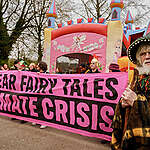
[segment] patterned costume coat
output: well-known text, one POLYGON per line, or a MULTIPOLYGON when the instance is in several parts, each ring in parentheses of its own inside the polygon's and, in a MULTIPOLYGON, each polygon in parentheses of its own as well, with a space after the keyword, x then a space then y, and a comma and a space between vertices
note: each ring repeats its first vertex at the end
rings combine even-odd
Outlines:
POLYGON ((133 90, 137 95, 137 98, 134 103, 132 107, 124 108, 122 108, 121 101, 117 104, 115 113, 112 125, 113 131, 111 144, 112 150, 150 150, 150 75, 139 75, 136 80, 133 90))

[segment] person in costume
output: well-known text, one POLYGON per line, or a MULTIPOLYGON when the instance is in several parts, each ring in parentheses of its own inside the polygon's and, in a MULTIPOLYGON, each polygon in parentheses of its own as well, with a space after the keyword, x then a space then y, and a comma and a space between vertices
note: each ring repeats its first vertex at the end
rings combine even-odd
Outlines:
POLYGON ((98 69, 99 62, 98 61, 96 58, 93 58, 91 61, 90 65, 90 69, 85 72, 86 73, 100 73, 100 71, 98 69))
POLYGON ((18 71, 27 71, 27 65, 25 61, 24 60, 20 60, 20 62, 19 60, 16 66, 18 71))
POLYGON ((144 37, 142 37, 138 39, 131 44, 128 49, 128 56, 131 61, 132 62, 137 65, 137 70, 135 70, 133 81, 132 81, 130 86, 128 86, 122 95, 122 96, 119 102, 116 107, 114 118, 112 124, 113 131, 112 134, 111 146, 112 150, 149 150, 150 148, 150 33, 144 37))

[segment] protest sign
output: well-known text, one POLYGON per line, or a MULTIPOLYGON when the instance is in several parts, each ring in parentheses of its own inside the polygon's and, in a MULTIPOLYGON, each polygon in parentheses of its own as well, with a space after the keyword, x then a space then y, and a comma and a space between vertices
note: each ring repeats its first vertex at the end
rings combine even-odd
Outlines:
POLYGON ((0 115, 4 115, 10 117, 37 123, 72 132, 80 134, 87 136, 95 137, 107 140, 111 140, 111 131, 112 133, 111 123, 114 115, 115 107, 118 102, 120 98, 122 93, 127 85, 127 73, 115 73, 81 74, 42 74, 23 71, 8 71, 2 72, 1 70, 0 75, 0 115))

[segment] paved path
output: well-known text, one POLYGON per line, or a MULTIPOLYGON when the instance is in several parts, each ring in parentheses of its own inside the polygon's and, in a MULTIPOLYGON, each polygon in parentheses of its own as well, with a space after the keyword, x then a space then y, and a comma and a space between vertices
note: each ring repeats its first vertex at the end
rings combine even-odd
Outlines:
POLYGON ((64 131, 59 130, 49 127, 45 129, 39 129, 39 126, 32 126, 31 123, 20 124, 20 121, 18 120, 13 121, 6 117, 0 116, 0 150, 110 150, 110 148, 107 144, 105 145, 101 144, 99 139, 86 137, 76 134, 71 133, 64 131))

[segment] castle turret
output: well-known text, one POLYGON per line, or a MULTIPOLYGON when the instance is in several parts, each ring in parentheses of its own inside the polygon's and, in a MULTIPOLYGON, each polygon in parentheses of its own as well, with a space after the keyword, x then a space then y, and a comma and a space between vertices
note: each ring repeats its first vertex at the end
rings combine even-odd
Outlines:
POLYGON ((128 30, 132 30, 132 26, 133 22, 134 22, 132 17, 130 11, 128 11, 127 16, 125 21, 125 25, 126 23, 128 27, 128 30))
POLYGON ((55 20, 57 17, 57 12, 55 2, 55 0, 52 0, 51 4, 46 14, 46 15, 48 19, 48 28, 54 28, 55 26, 55 20))
POLYGON ((110 6, 112 10, 112 14, 111 18, 112 22, 114 20, 120 20, 121 10, 123 9, 124 5, 123 0, 112 0, 110 6))
POLYGON ((45 38, 44 43, 44 50, 42 60, 46 62, 48 66, 48 73, 53 64, 50 64, 51 48, 51 34, 53 29, 54 31, 55 25, 55 19, 57 18, 57 14, 56 11, 57 13, 55 2, 54 0, 51 0, 51 4, 46 14, 46 15, 48 19, 48 27, 44 29, 44 40, 45 38))

